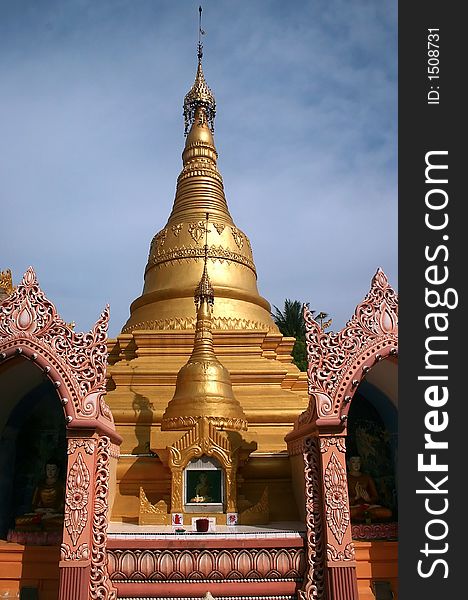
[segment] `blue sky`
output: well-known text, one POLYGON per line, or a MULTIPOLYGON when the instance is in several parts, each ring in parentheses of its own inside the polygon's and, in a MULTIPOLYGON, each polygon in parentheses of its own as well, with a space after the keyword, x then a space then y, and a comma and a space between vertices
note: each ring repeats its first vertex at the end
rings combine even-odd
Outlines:
MULTIPOLYGON (((1 208, 0 269, 11 268, 16 283, 30 264, 36 269, 40 284, 66 321, 75 320, 77 330, 89 330, 105 303, 111 304, 110 336, 116 335, 129 316, 129 305, 141 292, 149 245, 154 234, 164 227, 172 206, 184 141, 182 103, 195 75, 199 1, 115 0, 87 0, 33 1, 0 2, 0 200, 1 208)), ((373 273, 380 265, 397 288, 397 2, 385 0, 263 1, 204 0, 204 72, 217 100, 215 139, 229 207, 235 223, 250 237, 257 267, 259 292, 274 305, 282 306, 285 298, 298 299, 333 315, 335 329, 342 327, 368 290, 373 273)))

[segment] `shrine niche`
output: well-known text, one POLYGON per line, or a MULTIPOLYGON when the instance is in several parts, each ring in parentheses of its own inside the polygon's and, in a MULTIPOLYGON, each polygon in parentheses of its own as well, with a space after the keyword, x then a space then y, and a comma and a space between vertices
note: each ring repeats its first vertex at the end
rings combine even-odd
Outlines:
MULTIPOLYGON (((239 435, 234 432, 221 431, 208 418, 204 417, 198 420, 190 430, 165 449, 158 449, 157 453, 163 463, 171 470, 171 496, 170 509, 173 524, 183 524, 183 515, 195 516, 212 515, 218 524, 226 524, 228 514, 237 514, 237 470, 247 459, 257 445, 245 443, 239 435)), ((151 512, 149 506, 146 512, 151 512)))
POLYGON ((340 332, 325 332, 314 319, 308 308, 304 308, 308 362, 309 407, 298 418, 293 431, 286 438, 292 463, 298 465, 303 460, 306 480, 299 481, 297 475, 301 469, 296 468, 296 497, 304 503, 309 547, 308 571, 301 598, 309 599, 326 585, 323 576, 324 568, 328 573, 327 591, 331 598, 338 597, 353 600, 357 598, 356 562, 353 540, 355 532, 370 539, 385 537, 394 538, 395 526, 390 523, 393 513, 395 447, 392 435, 396 433, 396 371, 383 365, 395 365, 398 352, 398 298, 380 268, 373 277, 369 293, 357 307, 351 319, 340 332), (391 428, 387 428, 382 416, 364 395, 372 385, 377 385, 380 376, 382 390, 390 397, 394 407, 387 408, 387 421, 394 419, 391 428), (383 483, 388 484, 388 491, 383 492, 383 483), (375 477, 365 471, 371 469, 375 477), (376 528, 372 523, 373 518, 377 523, 376 528))
POLYGON ((237 512, 236 482, 237 464, 237 458, 228 438, 226 432, 221 432, 205 418, 197 422, 194 428, 185 435, 168 449, 169 457, 168 463, 172 474, 172 494, 173 504, 171 508, 172 512, 204 513, 237 512))
POLYGON ((223 512, 224 506, 224 472, 219 462, 215 459, 204 456, 197 459, 192 459, 188 464, 184 470, 184 507, 186 512, 196 512, 202 509, 208 512, 223 512))
POLYGON ((0 404, 0 481, 2 496, 0 502, 0 537, 13 542, 48 545, 60 544, 63 524, 64 478, 66 471, 66 442, 65 419, 56 390, 50 381, 41 375, 40 371, 19 356, 0 364, 0 379, 9 393, 0 404), (57 517, 62 523, 57 528, 57 517))
MULTIPOLYGON (((16 443, 14 448, 10 447, 9 455, 3 454, 3 461, 13 457, 14 469, 14 477, 10 479, 13 514, 7 539, 21 543, 51 545, 60 543, 64 517, 65 481, 67 459, 66 426, 64 415, 55 388, 45 376, 40 383, 23 396, 12 410, 4 431, 11 440, 13 432, 16 431, 16 443)), ((35 369, 20 359, 12 359, 12 366, 16 366, 27 377, 28 366, 31 370, 35 369)))
POLYGON ((352 459, 356 464, 356 456, 360 461, 359 470, 367 475, 375 489, 372 495, 374 499, 372 504, 378 503, 391 511, 375 511, 367 516, 366 522, 378 522, 382 520, 387 521, 391 518, 396 519, 397 515, 396 465, 397 451, 397 411, 389 399, 367 382, 362 382, 359 387, 354 397, 348 414, 347 429, 347 460, 348 466, 352 459), (378 395, 378 402, 374 399, 378 395), (378 408, 384 413, 382 416, 378 408))
POLYGON ((110 474, 119 452, 120 438, 115 431, 112 415, 104 399, 107 352, 106 344, 109 309, 105 309, 90 333, 77 333, 59 317, 55 308, 39 287, 33 269, 29 267, 20 285, 0 302, 0 440, 2 462, 9 466, 1 471, 1 482, 7 491, 0 504, 0 523, 2 536, 25 545, 61 545, 59 599, 115 598, 115 593, 107 574, 106 537, 110 474))

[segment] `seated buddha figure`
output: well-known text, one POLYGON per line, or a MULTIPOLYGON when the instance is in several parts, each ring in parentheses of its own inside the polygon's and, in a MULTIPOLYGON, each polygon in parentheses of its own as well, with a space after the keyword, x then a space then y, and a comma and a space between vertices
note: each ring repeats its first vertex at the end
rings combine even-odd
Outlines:
POLYGON ((361 460, 359 456, 352 456, 348 461, 348 466, 349 470, 348 477, 348 489, 351 521, 364 521, 368 519, 372 521, 378 521, 387 520, 393 515, 391 510, 378 504, 379 496, 373 478, 368 474, 361 472, 361 460))
POLYGON ((195 497, 191 499, 191 502, 211 502, 210 491, 210 485, 206 473, 202 472, 199 476, 199 478, 195 488, 195 493, 196 493, 195 497))
POLYGON ((45 467, 45 478, 39 482, 34 493, 32 501, 32 511, 15 518, 15 529, 24 531, 37 529, 52 530, 61 529, 63 525, 64 515, 64 484, 59 478, 59 469, 58 465, 52 462, 48 462, 45 467))

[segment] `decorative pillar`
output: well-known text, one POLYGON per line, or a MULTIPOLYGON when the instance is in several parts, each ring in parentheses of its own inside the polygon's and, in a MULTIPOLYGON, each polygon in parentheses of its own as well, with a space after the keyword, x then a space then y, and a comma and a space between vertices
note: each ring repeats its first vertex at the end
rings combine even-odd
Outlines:
POLYGON ((226 485, 225 489, 226 495, 226 512, 229 513, 237 512, 237 461, 233 460, 225 467, 225 477, 226 485))
POLYGON ((76 600, 103 599, 114 600, 116 595, 107 573, 107 557, 106 552, 108 504, 109 466, 112 445, 108 436, 89 438, 68 438, 68 468, 66 485, 63 539, 61 550, 59 598, 76 600))
POLYGON ((358 600, 354 546, 352 541, 345 458, 345 439, 343 435, 322 435, 316 430, 291 433, 287 438, 289 455, 293 456, 302 453, 304 464, 304 488, 306 512, 305 516, 307 541, 307 569, 303 588, 299 592, 299 600, 358 600))
POLYGON ((171 489, 171 513, 183 513, 183 496, 184 492, 183 487, 183 468, 172 468, 172 464, 171 467, 172 482, 171 489))
POLYGON ((307 544, 307 568, 303 588, 298 592, 300 600, 325 600, 325 542, 323 532, 323 525, 321 499, 320 456, 317 436, 295 438, 291 435, 288 444, 288 451, 291 456, 302 454, 304 462, 304 491, 307 544))
POLYGON ((321 496, 324 519, 324 540, 326 548, 327 588, 327 595, 329 600, 358 600, 355 555, 354 546, 351 535, 351 524, 347 482, 345 436, 338 436, 320 435, 319 439, 320 463, 320 474, 322 482, 322 492, 321 496))
POLYGON ((98 441, 94 485, 94 502, 92 512, 92 536, 91 541, 92 545, 91 556, 92 561, 91 566, 89 585, 89 598, 93 600, 116 600, 116 590, 112 585, 107 569, 108 559, 106 550, 109 503, 110 460, 114 449, 109 436, 101 436, 98 441))
POLYGON ((88 438, 81 438, 69 437, 68 442, 68 461, 65 496, 63 539, 61 547, 59 598, 72 598, 76 600, 88 600, 88 584, 90 579, 91 567, 93 513, 94 497, 94 476, 96 464, 96 455, 97 441, 96 437, 88 438))

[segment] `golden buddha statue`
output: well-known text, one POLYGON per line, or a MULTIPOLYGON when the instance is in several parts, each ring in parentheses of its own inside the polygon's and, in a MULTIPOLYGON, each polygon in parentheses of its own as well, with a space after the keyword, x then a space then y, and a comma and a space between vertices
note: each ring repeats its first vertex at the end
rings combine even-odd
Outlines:
POLYGON ((32 501, 32 511, 15 518, 15 529, 22 531, 35 530, 41 529, 46 530, 54 530, 62 528, 64 517, 64 483, 59 478, 59 468, 57 464, 53 462, 48 462, 45 466, 45 478, 39 482, 34 493, 32 501))
POLYGON ((206 473, 202 472, 199 476, 199 478, 195 488, 195 497, 191 499, 191 502, 210 502, 212 499, 210 495, 211 488, 206 473))
POLYGON ((361 460, 359 456, 352 456, 348 461, 348 466, 349 470, 348 477, 348 489, 351 521, 363 521, 367 520, 376 521, 387 520, 393 515, 391 510, 378 504, 379 496, 373 478, 368 474, 361 472, 361 460))

